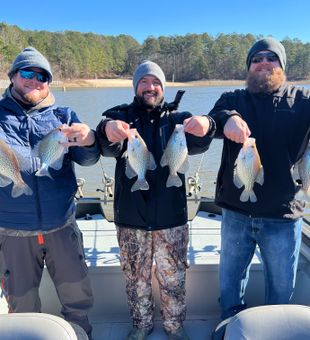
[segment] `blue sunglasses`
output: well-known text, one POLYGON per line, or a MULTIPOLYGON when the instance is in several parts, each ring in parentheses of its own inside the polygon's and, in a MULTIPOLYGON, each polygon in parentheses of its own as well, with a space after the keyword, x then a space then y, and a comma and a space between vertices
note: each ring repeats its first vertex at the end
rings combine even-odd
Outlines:
POLYGON ((49 78, 45 73, 37 72, 32 70, 22 69, 23 70, 19 70, 19 75, 20 73, 21 78, 26 79, 32 79, 35 77, 40 82, 44 83, 48 81, 49 79, 49 78))

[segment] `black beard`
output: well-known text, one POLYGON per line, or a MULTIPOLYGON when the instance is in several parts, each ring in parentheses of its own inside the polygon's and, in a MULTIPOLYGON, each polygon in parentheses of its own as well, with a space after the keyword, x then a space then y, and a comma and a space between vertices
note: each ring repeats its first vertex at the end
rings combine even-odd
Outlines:
POLYGON ((282 84, 286 81, 286 77, 284 72, 281 68, 277 67, 272 69, 270 73, 265 75, 261 75, 257 72, 248 72, 247 78, 246 82, 248 91, 252 93, 258 93, 267 94, 272 93, 279 89, 282 84))
POLYGON ((136 95, 136 97, 138 102, 141 107, 142 108, 146 110, 153 110, 159 106, 160 106, 161 102, 163 101, 163 97, 157 97, 156 101, 154 103, 150 103, 146 102, 143 96, 144 95, 140 96, 136 95))

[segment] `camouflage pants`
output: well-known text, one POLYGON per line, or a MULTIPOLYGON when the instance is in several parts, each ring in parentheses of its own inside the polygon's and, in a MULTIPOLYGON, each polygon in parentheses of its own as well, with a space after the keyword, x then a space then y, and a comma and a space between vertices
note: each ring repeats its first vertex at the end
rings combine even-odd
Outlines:
POLYGON ((120 251, 122 268, 125 275, 128 301, 131 316, 135 327, 141 328, 153 326, 154 308, 154 301, 152 293, 152 270, 153 260, 155 260, 155 274, 159 284, 161 307, 161 313, 163 318, 164 328, 168 331, 173 331, 180 327, 186 316, 185 293, 185 282, 187 265, 187 247, 189 238, 187 225, 156 231, 146 231, 137 229, 121 228, 117 228, 117 234, 120 251))

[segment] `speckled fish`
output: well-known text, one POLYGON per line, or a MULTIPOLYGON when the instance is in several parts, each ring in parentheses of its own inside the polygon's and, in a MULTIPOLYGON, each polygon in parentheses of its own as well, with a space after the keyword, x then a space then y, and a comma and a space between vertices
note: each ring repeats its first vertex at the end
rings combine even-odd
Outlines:
POLYGON ((241 149, 236 160, 235 164, 233 181, 237 188, 241 189, 244 185, 244 189, 240 197, 240 201, 245 202, 249 201, 255 203, 253 202, 257 202, 257 198, 254 192, 253 188, 255 182, 263 186, 264 180, 264 172, 258 152, 256 147, 256 143, 254 138, 248 138, 241 149))
POLYGON ((139 134, 136 129, 130 129, 128 139, 128 143, 126 155, 127 158, 125 174, 130 179, 138 175, 137 181, 133 185, 131 189, 132 192, 139 190, 149 190, 149 185, 146 180, 145 175, 147 170, 156 170, 156 164, 153 155, 148 150, 146 145, 144 141, 139 134))
POLYGON ((168 165, 170 172, 166 184, 167 187, 171 187, 174 186, 178 187, 182 186, 182 182, 177 172, 184 174, 189 170, 188 152, 184 128, 183 124, 177 124, 169 140, 166 148, 161 159, 160 165, 163 167, 168 165))
POLYGON ((310 201, 310 147, 309 144, 302 158, 298 163, 297 166, 298 173, 302 184, 301 189, 296 196, 296 198, 303 200, 310 201))
POLYGON ((5 187, 13 182, 13 185, 11 193, 12 197, 16 198, 23 194, 27 195, 31 195, 32 191, 30 187, 24 182, 21 176, 19 162, 13 150, 2 140, 0 140, 0 187, 5 187))
POLYGON ((63 163, 64 155, 68 152, 68 148, 60 144, 68 142, 67 137, 63 134, 59 128, 57 128, 48 133, 40 142, 38 147, 38 151, 41 164, 40 169, 36 172, 36 176, 47 176, 52 178, 49 172, 49 168, 53 168, 53 169, 57 170, 61 169, 63 163))

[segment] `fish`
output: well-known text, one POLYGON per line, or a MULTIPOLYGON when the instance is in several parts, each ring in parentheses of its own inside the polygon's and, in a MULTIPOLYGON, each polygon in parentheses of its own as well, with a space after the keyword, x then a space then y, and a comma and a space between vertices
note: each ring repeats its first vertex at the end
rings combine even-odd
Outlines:
POLYGON ((145 177, 147 170, 155 170, 157 167, 152 153, 148 151, 147 147, 144 141, 136 129, 130 129, 128 136, 127 150, 125 154, 124 154, 126 158, 127 156, 125 174, 130 179, 138 176, 136 181, 131 188, 131 192, 139 190, 149 190, 149 185, 145 177))
POLYGON ((308 145, 301 159, 297 164, 297 169, 301 183, 301 187, 300 191, 296 194, 296 198, 301 200, 310 201, 310 145, 308 145))
POLYGON ((178 187, 182 186, 182 181, 178 174, 178 173, 185 174, 189 169, 188 151, 184 128, 183 124, 176 124, 174 131, 170 137, 164 152, 161 159, 160 163, 161 167, 168 166, 170 172, 166 183, 166 187, 170 187, 174 186, 178 187))
POLYGON ((0 140, 0 187, 5 187, 13 182, 13 188, 12 186, 11 196, 14 198, 18 197, 24 194, 27 195, 32 195, 33 192, 31 188, 26 184, 22 178, 20 171, 20 163, 14 151, 8 146, 4 140, 0 140))
POLYGON ((253 189, 255 182, 263 186, 264 180, 264 170, 260 158, 258 151, 257 151, 255 138, 249 137, 244 143, 237 157, 235 164, 233 177, 233 181, 236 187, 240 189, 244 186, 244 189, 240 197, 240 201, 245 202, 249 200, 253 203, 257 202, 257 198, 253 189))
POLYGON ((61 169, 63 162, 64 156, 68 151, 68 147, 63 146, 61 143, 67 143, 68 141, 67 137, 64 134, 58 127, 48 133, 39 143, 38 148, 38 154, 40 161, 40 167, 35 175, 38 176, 47 176, 53 179, 49 172, 49 168, 53 168, 55 170, 61 169))

